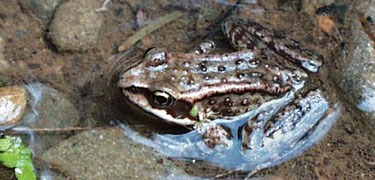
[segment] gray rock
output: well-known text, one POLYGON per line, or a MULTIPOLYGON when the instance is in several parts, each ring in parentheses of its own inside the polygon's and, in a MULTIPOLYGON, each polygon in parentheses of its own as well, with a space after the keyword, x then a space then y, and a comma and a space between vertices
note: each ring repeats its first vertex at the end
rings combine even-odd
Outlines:
POLYGON ((59 51, 67 51, 71 50, 76 51, 84 51, 89 49, 96 44, 98 38, 98 34, 100 29, 103 22, 103 18, 101 13, 95 12, 95 9, 101 7, 101 0, 80 0, 78 1, 67 1, 61 4, 58 8, 53 19, 50 27, 51 31, 51 38, 54 44, 55 44, 59 51))
POLYGON ((28 128, 35 129, 50 129, 63 128, 76 127, 78 124, 80 119, 78 110, 75 107, 63 94, 50 87, 38 83, 36 84, 30 84, 25 86, 30 95, 29 98, 29 105, 30 109, 26 112, 24 118, 23 116, 21 127, 13 128, 16 130, 22 131, 30 135, 30 146, 29 148, 33 151, 33 155, 36 156, 44 151, 50 147, 56 144, 64 139, 61 133, 52 133, 47 135, 43 133, 28 131, 28 128))
POLYGON ((31 108, 29 115, 23 119, 23 124, 29 127, 36 128, 62 128, 76 126, 79 122, 79 112, 71 102, 61 93, 50 87, 37 83, 35 84, 31 84, 26 86, 27 91, 28 90, 32 97, 30 104, 31 108))
MULTIPOLYGON (((364 29, 358 19, 359 18, 354 18, 350 27, 353 27, 352 35, 349 39, 350 44, 348 45, 349 49, 348 48, 349 56, 344 59, 341 69, 338 79, 340 85, 343 90, 348 95, 344 97, 361 111, 369 120, 370 124, 375 128, 375 52, 374 43, 365 32, 364 29)), ((370 15, 375 16, 375 1, 373 0, 367 5, 363 5, 363 9, 366 16, 370 15)))
POLYGON ((21 0, 20 3, 23 8, 28 10, 32 12, 45 24, 47 24, 51 19, 55 11, 56 7, 60 4, 61 0, 21 0))
POLYGON ((41 158, 59 171, 74 179, 182 179, 190 179, 190 177, 184 174, 179 170, 175 166, 171 161, 166 158, 156 155, 152 149, 141 145, 134 142, 125 136, 121 130, 117 128, 87 131, 76 135, 60 143, 42 154, 41 158))
POLYGON ((334 0, 306 0, 302 1, 302 11, 303 11, 311 15, 315 15, 315 12, 318 8, 329 5, 330 4, 334 3, 334 0))

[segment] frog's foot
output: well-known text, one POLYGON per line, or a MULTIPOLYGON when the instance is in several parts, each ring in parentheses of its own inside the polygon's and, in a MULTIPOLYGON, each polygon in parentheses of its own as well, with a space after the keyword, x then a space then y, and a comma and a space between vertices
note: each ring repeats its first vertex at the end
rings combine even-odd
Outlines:
POLYGON ((341 108, 337 105, 330 107, 329 103, 319 90, 311 92, 304 97, 299 98, 290 103, 292 98, 286 96, 280 99, 262 105, 259 109, 241 117, 233 122, 223 119, 204 124, 197 129, 186 134, 178 135, 157 135, 152 143, 155 148, 160 152, 169 156, 197 159, 207 161, 229 169, 244 170, 256 170, 277 165, 298 155, 319 141, 329 130, 333 125, 339 114, 341 108))

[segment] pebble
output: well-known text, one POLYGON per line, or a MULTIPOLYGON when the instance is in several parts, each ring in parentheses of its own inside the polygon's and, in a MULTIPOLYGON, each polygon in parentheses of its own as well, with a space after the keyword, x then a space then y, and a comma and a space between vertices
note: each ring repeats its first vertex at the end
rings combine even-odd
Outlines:
POLYGON ((85 51, 92 48, 97 43, 99 31, 101 27, 103 22, 103 18, 101 13, 94 11, 101 6, 102 1, 98 0, 80 0, 78 1, 66 1, 61 4, 56 11, 50 27, 51 30, 50 35, 53 43, 59 51, 85 51))
POLYGON ((23 87, 19 86, 7 86, 5 87, 1 87, 0 90, 0 125, 10 125, 17 124, 21 119, 25 111, 27 99, 27 96, 26 91, 23 87))

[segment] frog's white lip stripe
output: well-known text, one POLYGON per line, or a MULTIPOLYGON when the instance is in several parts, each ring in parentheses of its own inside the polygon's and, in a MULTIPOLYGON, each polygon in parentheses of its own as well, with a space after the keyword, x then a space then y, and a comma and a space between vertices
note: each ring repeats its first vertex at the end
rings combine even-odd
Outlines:
POLYGON ((181 125, 187 126, 189 125, 193 125, 197 122, 187 118, 180 119, 176 118, 175 118, 169 114, 168 114, 166 110, 162 109, 153 108, 146 98, 141 94, 133 93, 129 91, 125 90, 123 90, 123 94, 133 103, 137 105, 141 108, 157 117, 169 122, 174 123, 181 125))

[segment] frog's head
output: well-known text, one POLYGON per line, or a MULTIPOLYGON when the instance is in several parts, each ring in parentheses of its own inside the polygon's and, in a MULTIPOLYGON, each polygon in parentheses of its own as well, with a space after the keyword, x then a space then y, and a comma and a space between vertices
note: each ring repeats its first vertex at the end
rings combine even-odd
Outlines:
POLYGON ((145 54, 141 62, 136 66, 128 70, 121 75, 118 85, 122 90, 123 93, 131 103, 136 105, 144 111, 166 121, 182 125, 193 125, 197 120, 197 116, 195 111, 196 107, 191 103, 180 99, 181 95, 181 90, 173 82, 173 78, 168 70, 170 62, 166 50, 157 48, 150 48, 145 54))

